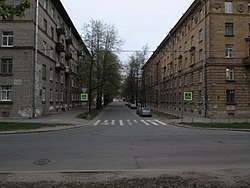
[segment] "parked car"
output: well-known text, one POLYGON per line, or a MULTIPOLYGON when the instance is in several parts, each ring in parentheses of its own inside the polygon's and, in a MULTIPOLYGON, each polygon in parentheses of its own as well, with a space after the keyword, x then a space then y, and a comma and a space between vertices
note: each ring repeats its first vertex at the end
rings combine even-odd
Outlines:
POLYGON ((137 109, 137 108, 136 104, 131 104, 130 108, 133 109, 137 109))
POLYGON ((139 114, 141 116, 152 116, 152 110, 148 107, 142 107, 141 109, 140 107, 139 114))

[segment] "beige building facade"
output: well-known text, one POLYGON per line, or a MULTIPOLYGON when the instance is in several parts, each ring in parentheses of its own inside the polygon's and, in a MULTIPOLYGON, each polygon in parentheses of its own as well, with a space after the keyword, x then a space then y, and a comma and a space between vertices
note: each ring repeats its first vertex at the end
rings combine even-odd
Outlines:
POLYGON ((186 12, 172 29, 146 63, 143 68, 143 81, 144 99, 147 105, 162 111, 173 111, 183 113, 188 113, 213 118, 246 118, 250 117, 250 60, 249 56, 250 46, 250 2, 246 0, 195 0, 186 12))
MULTIPOLYGON (((80 94, 82 92, 81 85, 79 78, 79 63, 88 52, 80 36, 60 1, 61 0, 33 0, 30 9, 26 10, 25 17, 20 18, 15 16, 10 16, 1 18, 0 23, 0 64, 0 117, 17 117, 32 118, 54 113, 60 111, 69 109, 81 105, 80 94)), ((7 0, 8 3, 15 3, 15 1, 7 0)))

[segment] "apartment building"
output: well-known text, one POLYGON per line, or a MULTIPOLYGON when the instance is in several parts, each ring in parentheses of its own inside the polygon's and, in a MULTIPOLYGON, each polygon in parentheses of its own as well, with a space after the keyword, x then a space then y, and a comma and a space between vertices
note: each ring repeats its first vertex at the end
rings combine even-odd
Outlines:
POLYGON ((144 100, 146 101, 147 105, 162 111, 173 111, 183 113, 188 113, 213 118, 245 118, 250 117, 250 60, 249 56, 250 50, 250 2, 247 0, 195 0, 185 13, 176 24, 164 39, 143 67, 144 100))
MULTIPOLYGON (((10 16, 1 18, 0 23, 0 64, 0 117, 19 117, 32 118, 53 113, 75 107, 81 105, 80 99, 81 85, 79 78, 79 63, 85 56, 88 52, 80 36, 63 6, 60 0, 33 0, 30 9, 26 10, 25 17, 20 18, 15 16, 10 16)), ((6 0, 9 3, 15 3, 15 1, 6 0)))

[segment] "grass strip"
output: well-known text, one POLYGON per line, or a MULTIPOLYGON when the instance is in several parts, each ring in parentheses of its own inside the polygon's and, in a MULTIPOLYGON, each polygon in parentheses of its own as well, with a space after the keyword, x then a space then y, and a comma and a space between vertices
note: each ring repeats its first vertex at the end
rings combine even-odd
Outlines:
POLYGON ((82 119, 86 119, 90 120, 95 118, 101 111, 102 110, 98 110, 94 109, 96 110, 92 110, 90 114, 87 112, 81 114, 76 117, 82 119))
POLYGON ((27 130, 38 129, 48 127, 53 127, 62 126, 62 124, 53 124, 37 123, 28 123, 12 122, 0 122, 0 131, 8 131, 23 130, 27 130))
POLYGON ((184 123, 182 124, 188 125, 193 127, 206 128, 214 128, 231 129, 249 129, 250 131, 250 123, 184 123))
POLYGON ((173 115, 172 114, 168 114, 163 112, 153 111, 153 115, 160 118, 171 119, 178 119, 181 117, 173 115))

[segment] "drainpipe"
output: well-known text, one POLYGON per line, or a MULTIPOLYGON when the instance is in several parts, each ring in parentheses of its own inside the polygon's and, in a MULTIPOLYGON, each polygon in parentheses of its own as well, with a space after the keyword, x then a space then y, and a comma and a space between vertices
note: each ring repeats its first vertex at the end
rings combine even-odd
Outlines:
POLYGON ((35 49, 34 59, 33 70, 33 94, 32 111, 32 118, 37 118, 36 109, 36 73, 38 58, 38 31, 39 27, 38 29, 39 23, 39 0, 36 0, 35 18, 35 49))
POLYGON ((206 41, 207 41, 206 38, 207 37, 206 32, 207 34, 206 30, 207 26, 206 28, 206 4, 204 0, 201 0, 202 4, 204 8, 204 24, 203 28, 204 32, 204 55, 203 59, 204 57, 203 64, 203 80, 204 84, 203 82, 204 92, 204 100, 203 104, 204 112, 204 117, 207 117, 207 103, 208 99, 207 90, 207 77, 206 73, 207 75, 206 66, 206 52, 207 54, 206 41))

